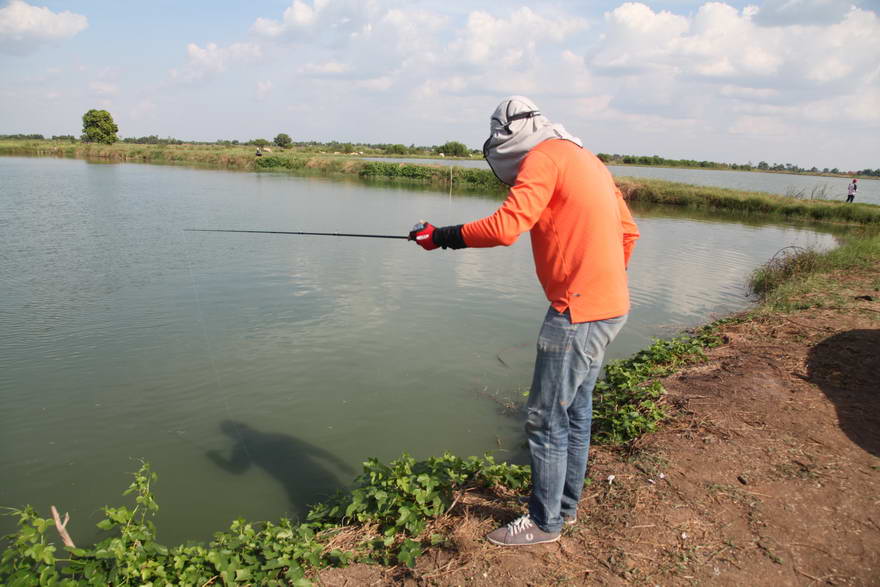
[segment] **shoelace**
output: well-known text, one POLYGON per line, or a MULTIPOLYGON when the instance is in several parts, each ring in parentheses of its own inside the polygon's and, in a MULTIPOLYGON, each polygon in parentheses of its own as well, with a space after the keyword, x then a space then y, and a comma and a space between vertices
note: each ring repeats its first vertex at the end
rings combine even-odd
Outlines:
POLYGON ((508 531, 511 535, 515 535, 521 532, 534 526, 527 514, 511 522, 507 525, 508 531))

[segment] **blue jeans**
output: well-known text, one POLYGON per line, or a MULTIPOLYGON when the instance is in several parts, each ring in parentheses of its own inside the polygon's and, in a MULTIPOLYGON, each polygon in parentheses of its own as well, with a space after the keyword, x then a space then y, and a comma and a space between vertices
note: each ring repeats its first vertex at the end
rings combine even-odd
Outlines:
POLYGON ((592 417, 592 393, 598 378, 607 345, 614 339, 626 321, 627 315, 604 320, 571 324, 569 312, 560 313, 551 307, 547 313, 539 336, 534 375, 528 402, 528 416, 526 427, 530 452, 533 488, 529 503, 530 518, 545 532, 559 532, 563 525, 563 516, 575 516, 583 487, 588 459, 592 417))

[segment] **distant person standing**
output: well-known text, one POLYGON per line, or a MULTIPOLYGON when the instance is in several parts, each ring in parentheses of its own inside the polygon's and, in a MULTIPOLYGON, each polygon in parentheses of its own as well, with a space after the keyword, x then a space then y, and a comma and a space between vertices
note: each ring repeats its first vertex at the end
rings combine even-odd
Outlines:
POLYGON ((854 200, 857 189, 857 179, 853 179, 851 183, 848 186, 848 194, 846 202, 851 204, 854 200))

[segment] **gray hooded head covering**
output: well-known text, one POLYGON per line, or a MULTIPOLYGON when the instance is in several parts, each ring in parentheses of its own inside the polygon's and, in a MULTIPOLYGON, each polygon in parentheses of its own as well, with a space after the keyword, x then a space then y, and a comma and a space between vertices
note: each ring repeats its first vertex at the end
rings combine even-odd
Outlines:
POLYGON ((512 96, 503 100, 495 110, 490 120, 490 135, 483 145, 483 153, 495 175, 507 185, 514 185, 522 161, 530 150, 541 142, 550 139, 566 139, 582 147, 581 140, 567 132, 562 125, 552 123, 543 115, 532 101, 522 96, 512 96))

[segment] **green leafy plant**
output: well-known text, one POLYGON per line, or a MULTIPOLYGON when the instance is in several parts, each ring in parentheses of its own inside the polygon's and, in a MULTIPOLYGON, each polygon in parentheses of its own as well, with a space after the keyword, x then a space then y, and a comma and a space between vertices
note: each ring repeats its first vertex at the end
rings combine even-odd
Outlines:
POLYGON ((716 332, 719 322, 693 333, 666 340, 655 339, 652 345, 627 359, 609 362, 605 369, 605 375, 595 388, 593 423, 593 438, 597 443, 619 444, 629 442, 646 433, 653 432, 667 415, 660 401, 666 392, 661 383, 655 379, 671 374, 685 364, 705 358, 704 349, 719 345, 722 341, 716 332))
POLYGON ((451 505, 454 493, 472 486, 522 488, 530 482, 528 468, 495 462, 491 457, 463 459, 448 454, 419 462, 407 455, 386 465, 374 459, 368 460, 351 493, 339 496, 333 503, 315 505, 302 524, 283 519, 276 523, 235 520, 227 531, 216 533, 211 543, 170 547, 159 544, 153 518, 159 509, 151 489, 158 476, 143 462, 124 495, 133 496, 133 506, 104 507, 104 517, 97 526, 111 535, 89 548, 65 547, 59 551, 50 538, 55 526, 52 518, 41 518, 31 506, 9 512, 18 518, 18 531, 0 540, 3 552, 0 562, 0 584, 22 586, 38 585, 205 584, 240 584, 310 585, 306 572, 330 566, 343 566, 354 560, 413 565, 425 546, 443 539, 426 531, 429 521, 443 515, 451 505), (330 547, 329 542, 343 530, 363 526, 361 543, 351 551, 330 547))
POLYGON ((412 538, 424 539, 427 522, 442 515, 452 504, 454 491, 473 485, 488 487, 503 486, 516 490, 527 486, 531 479, 528 467, 498 463, 490 456, 463 458, 448 454, 418 462, 407 454, 386 465, 373 458, 364 463, 364 471, 355 481, 352 491, 339 497, 331 503, 318 505, 309 512, 308 521, 319 524, 344 525, 349 523, 374 524, 380 534, 373 546, 363 545, 369 550, 376 551, 381 562, 400 562, 411 565, 420 547, 413 543, 412 538))

